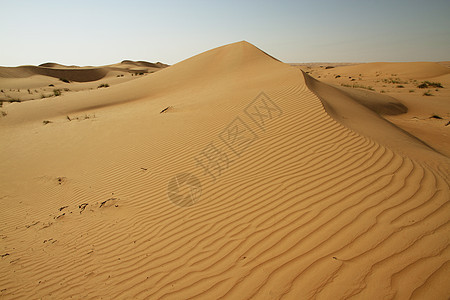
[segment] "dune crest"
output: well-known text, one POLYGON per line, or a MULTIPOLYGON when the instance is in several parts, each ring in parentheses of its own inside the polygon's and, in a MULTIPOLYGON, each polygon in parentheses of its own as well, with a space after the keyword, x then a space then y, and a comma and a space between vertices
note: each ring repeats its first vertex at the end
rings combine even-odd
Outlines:
POLYGON ((321 100, 325 108, 330 115, 341 123, 362 135, 369 137, 379 143, 389 147, 418 161, 432 163, 436 166, 447 167, 448 159, 430 146, 416 137, 396 126, 387 120, 381 117, 381 115, 392 115, 406 113, 408 108, 398 101, 392 98, 380 95, 371 95, 367 99, 364 99, 364 91, 342 91, 335 87, 330 86, 317 80, 306 74, 304 74, 308 86, 321 100))
POLYGON ((0 277, 1 295, 6 298, 52 297, 56 298, 177 299, 228 299, 397 298, 450 297, 450 290, 443 284, 449 276, 449 180, 444 172, 450 160, 385 124, 377 114, 358 102, 339 95, 334 99, 320 94, 330 92, 326 86, 309 88, 301 71, 276 60, 247 42, 239 42, 210 50, 148 76, 107 88, 65 95, 59 98, 11 104, 0 121, 0 139, 9 142, 0 148, 0 164, 1 244, 0 277), (383 142, 366 130, 370 124, 389 131, 390 139, 399 139, 395 145, 383 142), (184 200, 196 197, 191 206, 177 206, 171 197, 179 193, 184 200), (341 119, 332 118, 326 109, 328 104, 341 119), (181 181, 191 182, 191 186, 175 191, 181 181), (424 155, 421 161, 411 154, 413 150, 424 155), (367 122, 366 127, 359 131, 358 122, 367 122), (349 106, 341 111, 339 105, 349 106))

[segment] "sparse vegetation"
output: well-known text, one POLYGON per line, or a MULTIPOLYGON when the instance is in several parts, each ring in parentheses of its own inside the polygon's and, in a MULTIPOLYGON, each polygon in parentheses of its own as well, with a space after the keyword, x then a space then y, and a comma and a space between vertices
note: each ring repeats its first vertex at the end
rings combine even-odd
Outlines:
POLYGON ((29 94, 32 94, 31 90, 29 89, 27 90, 29 94))
POLYGON ((410 88, 409 93, 412 93, 416 91, 412 89, 411 89, 410 88))
POLYGON ((0 111, 1 116, 3 117, 7 116, 7 112, 3 111, 0 111))
POLYGON ((66 118, 69 120, 67 121, 79 120, 79 121, 93 118, 97 117, 94 115, 96 114, 90 115, 86 114, 84 115, 75 117, 71 117, 67 115, 66 118))
POLYGON ((398 85, 395 87, 400 88, 404 88, 404 86, 402 85, 398 85))
POLYGON ((417 86, 419 88, 426 88, 429 86, 425 83, 423 83, 417 86))
POLYGON ((385 83, 396 84, 405 84, 408 82, 403 81, 399 78, 391 78, 393 77, 387 79, 383 79, 381 80, 385 83))
POLYGON ((438 82, 433 82, 426 81, 422 82, 419 86, 418 84, 418 88, 427 88, 431 87, 438 88, 443 88, 442 84, 438 82))
POLYGON ((54 96, 60 96, 62 94, 60 89, 54 89, 53 92, 54 96))
POLYGON ((340 85, 345 87, 360 88, 369 90, 374 91, 376 90, 371 86, 367 86, 356 84, 351 84, 353 85, 347 84, 342 84, 340 85))
POLYGON ((105 83, 100 84, 97 88, 105 88, 109 87, 109 84, 105 83))
POLYGON ((43 123, 45 125, 51 123, 52 123, 52 122, 48 120, 44 120, 43 123))
POLYGON ((433 96, 433 95, 429 89, 428 91, 423 93, 423 96, 433 96))

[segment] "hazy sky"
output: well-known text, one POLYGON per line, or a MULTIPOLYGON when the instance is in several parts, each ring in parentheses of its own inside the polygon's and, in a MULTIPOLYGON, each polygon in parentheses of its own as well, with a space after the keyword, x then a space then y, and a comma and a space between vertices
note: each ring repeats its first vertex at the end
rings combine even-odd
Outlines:
POLYGON ((102 1, 98 0, 84 1, 11 1, 0 0, 1 23, 0 28, 0 66, 10 66, 56 62, 69 65, 99 65, 115 63, 127 59, 165 62, 172 64, 212 48, 234 42, 245 40, 284 62, 315 62, 422 61, 450 60, 450 0, 370 0, 249 1, 242 0, 204 1, 132 1, 102 1))

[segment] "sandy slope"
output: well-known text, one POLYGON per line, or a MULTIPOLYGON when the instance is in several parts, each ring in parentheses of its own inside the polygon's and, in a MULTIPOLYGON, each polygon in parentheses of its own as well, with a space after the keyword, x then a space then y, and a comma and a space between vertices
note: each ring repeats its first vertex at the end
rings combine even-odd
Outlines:
POLYGON ((413 63, 372 63, 348 65, 338 64, 292 64, 308 74, 321 81, 337 88, 355 101, 375 110, 383 117, 410 134, 418 138, 446 156, 450 157, 450 69, 445 62, 438 63, 428 62, 415 62, 413 63), (377 110, 381 103, 385 103, 380 107, 384 109, 389 108, 389 103, 395 103, 405 106, 408 110, 397 113, 387 110, 377 110), (426 81, 440 83, 442 87, 437 87, 417 88, 420 84, 426 81))
POLYGON ((307 86, 302 71, 277 61, 245 41, 210 50, 154 74, 105 89, 81 92, 48 99, 11 104, 4 109, 8 115, 1 118, 0 210, 0 291, 4 298, 105 298, 230 299, 387 298, 448 299, 450 291, 446 282, 449 275, 449 160, 385 120, 368 108, 338 93, 327 95, 327 86, 307 86), (174 204, 170 182, 187 172, 201 181, 201 195, 190 193, 200 190, 187 187, 179 193, 196 202, 191 206, 181 207, 174 204), (383 139, 373 128, 379 128, 388 139, 383 139))

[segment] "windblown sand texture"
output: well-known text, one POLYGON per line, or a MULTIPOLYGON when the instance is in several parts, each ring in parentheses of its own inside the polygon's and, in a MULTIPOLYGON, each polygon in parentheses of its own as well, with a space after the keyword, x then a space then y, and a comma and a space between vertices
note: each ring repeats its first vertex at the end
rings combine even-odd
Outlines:
POLYGON ((6 104, 1 109, 7 115, 0 117, 0 225, 0 297, 6 299, 101 299, 251 299, 391 299, 449 299, 450 252, 449 158, 385 119, 384 112, 402 113, 404 103, 382 99, 374 106, 361 104, 361 100, 325 83, 317 81, 297 68, 281 63, 247 42, 239 42, 211 50, 149 75, 103 89, 86 90, 46 99, 6 104), (188 172, 201 182, 201 194, 191 206, 177 206, 169 199, 168 184, 176 175, 188 172), (215 158, 204 171, 205 155, 215 158))

